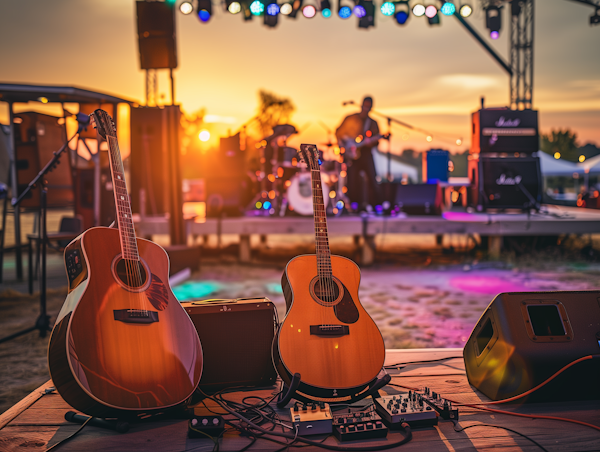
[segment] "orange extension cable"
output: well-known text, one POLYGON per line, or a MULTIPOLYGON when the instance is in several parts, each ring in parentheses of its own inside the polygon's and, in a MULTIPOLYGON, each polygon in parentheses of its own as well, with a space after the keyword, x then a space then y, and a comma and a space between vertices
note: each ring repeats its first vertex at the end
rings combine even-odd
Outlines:
MULTIPOLYGON (((464 406, 496 413, 529 418, 536 419, 544 419, 555 420, 573 423, 589 427, 594 429, 600 431, 600 427, 595 425, 571 419, 552 416, 536 415, 530 415, 500 410, 485 407, 481 405, 489 405, 505 403, 516 400, 528 395, 541 388, 567 369, 580 362, 596 358, 600 358, 600 355, 589 355, 571 362, 559 370, 546 380, 535 387, 519 395, 501 400, 489 402, 483 402, 471 404, 463 403, 452 400, 445 397, 445 399, 457 406, 464 406)), ((394 384, 394 386, 398 386, 406 389, 418 391, 419 389, 402 385, 394 384)))

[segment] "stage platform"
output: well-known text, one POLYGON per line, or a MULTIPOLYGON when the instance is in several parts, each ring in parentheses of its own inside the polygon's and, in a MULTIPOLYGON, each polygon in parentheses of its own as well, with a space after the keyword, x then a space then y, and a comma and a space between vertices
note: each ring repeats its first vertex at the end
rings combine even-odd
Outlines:
MULTIPOLYGON (((469 428, 457 433, 451 421, 440 420, 437 426, 412 430, 413 437, 410 442, 392 450, 409 452, 434 451, 537 451, 541 449, 525 438, 500 427, 506 427, 531 438, 549 451, 576 452, 600 450, 600 431, 581 425, 555 420, 527 418, 460 407, 458 428, 481 424, 492 425, 469 428)), ((49 381, 0 416, 0 451, 42 451, 75 432, 80 426, 64 421, 64 414, 71 409, 56 392, 47 393, 53 382, 49 381)), ((461 349, 413 349, 409 350, 387 350, 386 365, 399 364, 398 368, 389 370, 394 384, 410 387, 427 386, 444 397, 470 404, 489 400, 469 385, 465 374, 461 349), (447 357, 453 358, 444 361, 406 365, 400 363, 431 360, 447 357)), ((71 440, 56 448, 60 451, 167 451, 212 451, 214 444, 210 439, 187 439, 187 419, 157 421, 132 425, 129 432, 122 434, 88 425, 71 440)), ((494 409, 536 416, 554 416, 576 420, 600 426, 600 412, 597 401, 496 405, 494 409)), ((400 441, 403 437, 401 432, 391 430, 386 439, 339 443, 334 437, 325 438, 325 444, 368 448, 400 441)), ((238 451, 250 443, 249 439, 231 430, 220 441, 220 451, 238 451)), ((229 394, 228 398, 235 401, 254 394, 269 399, 279 388, 275 386, 252 391, 229 394)), ((281 449, 281 445, 260 438, 249 450, 265 452, 281 449)), ((388 385, 381 393, 396 394, 403 389, 388 385)), ((289 422, 289 409, 278 410, 284 424, 289 422)), ((325 449, 310 446, 301 449, 312 452, 325 449)), ((321 441, 324 436, 311 436, 313 440, 321 441)), ((214 402, 208 401, 209 408, 214 409, 214 402)), ((363 405, 368 401, 359 401, 363 405)))
MULTIPOLYGON (((440 216, 410 216, 402 215, 394 217, 369 215, 365 216, 352 215, 337 217, 328 217, 328 227, 330 235, 350 235, 363 238, 361 245, 363 258, 360 264, 367 265, 373 262, 375 250, 373 238, 379 234, 433 234, 437 235, 450 234, 476 234, 489 237, 489 250, 492 257, 498 257, 501 247, 500 238, 504 236, 543 236, 567 234, 591 234, 600 233, 600 210, 596 210, 549 205, 543 205, 543 213, 470 213, 462 211, 449 211, 440 216)), ((248 216, 244 217, 188 219, 186 223, 187 235, 200 236, 227 234, 240 235, 240 261, 249 262, 251 253, 250 244, 250 235, 289 234, 314 234, 313 217, 281 217, 248 216)), ((163 217, 141 217, 134 215, 136 231, 141 236, 150 236, 156 234, 168 234, 168 220, 163 217)))

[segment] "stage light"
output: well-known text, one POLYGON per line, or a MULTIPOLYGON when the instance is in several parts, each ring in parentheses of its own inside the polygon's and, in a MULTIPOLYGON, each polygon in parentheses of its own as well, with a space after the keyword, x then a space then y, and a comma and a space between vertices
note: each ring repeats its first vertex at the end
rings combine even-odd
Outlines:
POLYGON ((232 14, 236 14, 240 12, 242 8, 240 3, 236 1, 234 1, 230 3, 228 7, 228 11, 232 14))
POLYGON ((364 7, 360 5, 356 5, 353 10, 354 15, 359 18, 365 17, 366 13, 366 11, 364 7))
POLYGON ((316 14, 316 8, 312 5, 306 5, 302 10, 302 14, 307 18, 313 18, 316 14))
POLYGON ((264 201, 263 208, 265 210, 269 210, 271 206, 271 202, 270 201, 266 201, 265 203, 264 201))
POLYGON ((425 12, 425 16, 431 19, 432 18, 437 14, 437 9, 435 6, 431 5, 430 5, 426 7, 425 12))
POLYGON ((208 141, 210 138, 210 132, 206 130, 202 130, 199 134, 199 139, 204 142, 208 141))
POLYGON ((262 202, 258 201, 257 201, 255 205, 256 208, 259 209, 262 207, 262 202))
POLYGON ((584 155, 580 155, 578 161, 579 159, 579 162, 583 163, 585 161, 586 157, 584 155))
POLYGON ((320 3, 320 9, 322 17, 327 18, 331 17, 331 4, 329 0, 321 0, 320 3))
POLYGON ((193 5, 188 1, 184 1, 180 6, 179 8, 181 13, 185 14, 183 15, 188 15, 192 13, 193 11, 193 5))
POLYGON ((292 7, 292 11, 290 12, 288 16, 295 19, 303 4, 303 0, 295 0, 291 2, 292 7))
POLYGON ((207 22, 210 20, 212 13, 212 7, 211 0, 198 0, 198 18, 203 22, 207 22))
POLYGON ((466 4, 461 6, 459 12, 461 16, 465 18, 470 16, 472 14, 473 10, 473 9, 470 5, 466 4))
POLYGON ((388 1, 388 2, 383 3, 380 9, 381 9, 382 14, 386 16, 390 16, 394 15, 395 11, 395 7, 394 3, 388 1))
POLYGON ((490 35, 492 39, 497 39, 501 28, 501 8, 494 6, 488 6, 485 11, 486 17, 486 28, 490 31, 490 35))
POLYGON ((263 3, 259 0, 255 0, 251 3, 250 8, 250 10, 253 15, 258 16, 262 14, 263 14, 265 7, 263 3))
POLYGON ((413 8, 412 12, 416 17, 420 17, 424 15, 426 9, 424 5, 420 4, 416 4, 413 8))
POLYGON ((272 16, 276 16, 280 11, 280 7, 276 4, 278 3, 272 3, 268 5, 266 9, 266 14, 272 16))
POLYGON ((49 100, 45 97, 39 97, 37 100, 40 102, 45 104, 49 102, 49 100))
POLYGON ((372 0, 359 0, 357 7, 361 7, 365 12, 364 16, 359 16, 355 10, 355 14, 359 17, 358 28, 367 28, 375 26, 374 19, 375 21, 375 8, 374 4, 372 0))
POLYGON ((339 9, 338 14, 341 19, 347 19, 352 16, 352 11, 350 7, 346 6, 344 6, 339 9))
POLYGON ((280 13, 284 15, 289 15, 292 11, 292 5, 289 3, 284 3, 280 8, 280 13))
POLYGON ((456 8, 454 4, 450 2, 445 2, 441 7, 440 9, 441 13, 447 16, 451 16, 452 15, 456 12, 456 8))
POLYGON ((555 152, 554 154, 554 158, 556 159, 560 159, 561 155, 559 152, 555 152))
POLYGON ((396 14, 396 22, 398 22, 398 25, 404 25, 408 19, 408 13, 405 11, 398 11, 396 14))

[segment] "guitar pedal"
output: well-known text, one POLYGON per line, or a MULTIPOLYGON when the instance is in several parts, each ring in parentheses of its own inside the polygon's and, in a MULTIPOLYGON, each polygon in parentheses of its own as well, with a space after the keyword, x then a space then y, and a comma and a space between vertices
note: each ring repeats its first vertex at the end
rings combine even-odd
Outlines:
POLYGON ((329 404, 321 402, 319 403, 310 403, 306 404, 297 402, 290 410, 292 422, 297 429, 299 435, 303 436, 307 435, 328 434, 332 434, 332 422, 333 418, 329 404))
POLYGON ((363 411, 334 415, 333 424, 333 433, 341 442, 377 438, 383 438, 387 436, 388 428, 383 424, 382 419, 375 411, 374 405, 372 405, 363 411))
POLYGON ((188 429, 188 438, 197 438, 218 437, 223 432, 225 427, 224 420, 221 416, 216 415, 214 416, 195 416, 189 420, 188 429))

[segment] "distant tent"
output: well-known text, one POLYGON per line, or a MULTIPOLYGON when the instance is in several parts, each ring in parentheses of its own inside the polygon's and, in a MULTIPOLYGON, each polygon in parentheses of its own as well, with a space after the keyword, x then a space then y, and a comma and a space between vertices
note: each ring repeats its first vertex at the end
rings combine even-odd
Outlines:
POLYGON ((582 163, 578 163, 577 166, 585 172, 589 172, 589 174, 600 174, 600 154, 586 160, 582 163))
MULTIPOLYGON (((399 161, 392 154, 390 172, 394 179, 398 181, 406 176, 412 183, 419 183, 418 171, 416 167, 399 161)), ((387 154, 377 150, 374 150, 373 155, 376 172, 380 177, 384 178, 387 176, 388 166, 388 159, 387 154)))
MULTIPOLYGON (((537 154, 540 159, 540 163, 542 176, 563 176, 572 177, 574 173, 584 174, 584 169, 577 164, 563 159, 556 159, 545 152, 539 151, 537 154)), ((600 173, 600 159, 598 170, 600 173)))

